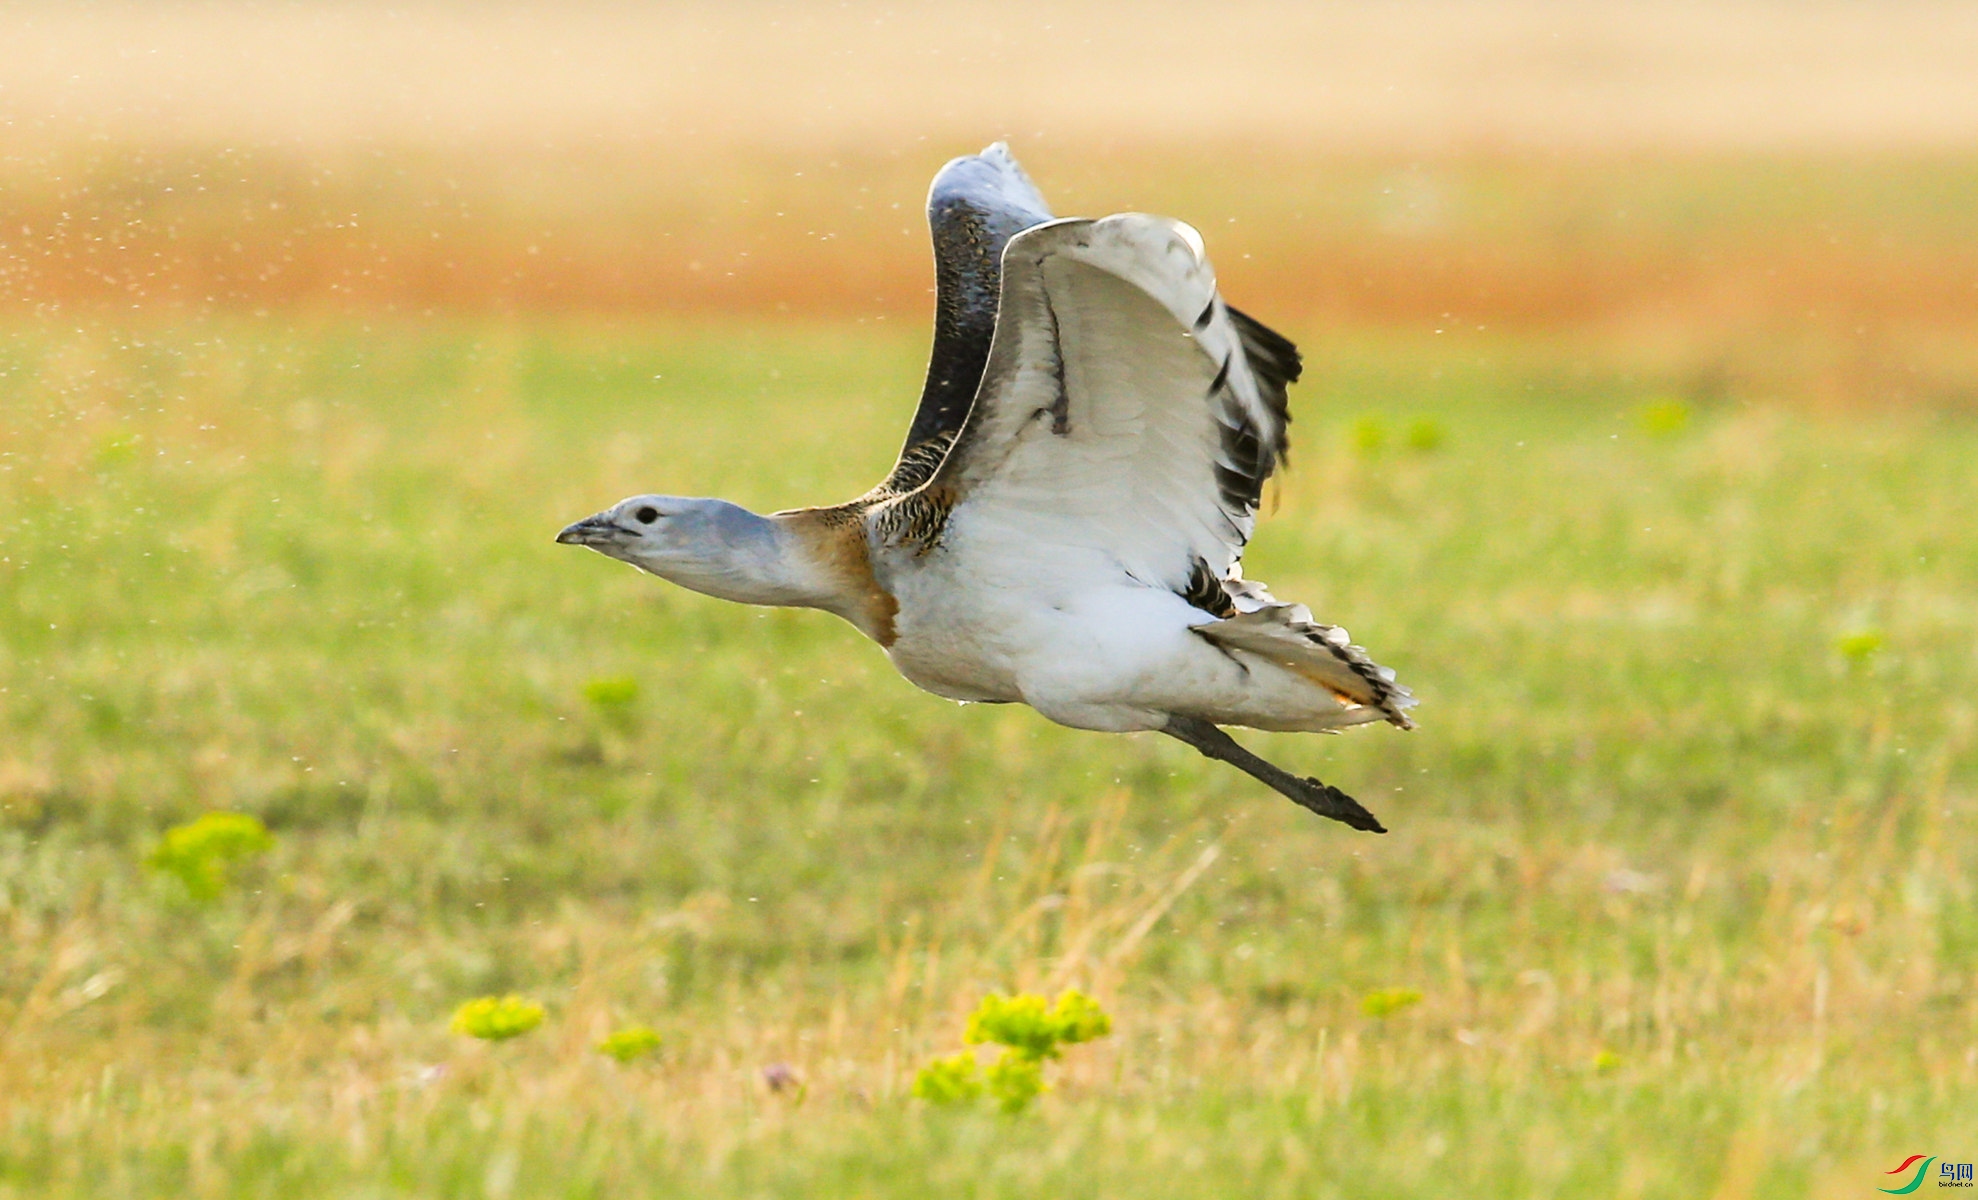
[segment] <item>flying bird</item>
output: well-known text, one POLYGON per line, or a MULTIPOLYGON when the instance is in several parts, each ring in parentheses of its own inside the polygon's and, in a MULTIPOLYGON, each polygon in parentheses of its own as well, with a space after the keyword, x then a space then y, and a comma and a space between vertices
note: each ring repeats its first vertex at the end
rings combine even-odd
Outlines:
POLYGON ((883 482, 853 502, 758 515, 723 500, 640 494, 566 527, 556 540, 591 548, 697 592, 744 603, 819 608, 844 618, 884 648, 901 675, 925 690, 957 701, 1026 704, 1060 725, 1107 732, 1159 731, 1244 771, 1312 811, 1365 831, 1386 832, 1375 816, 1339 789, 1277 767, 1243 748, 1219 726, 1325 732, 1381 720, 1407 730, 1413 697, 1338 627, 1316 622, 1305 605, 1281 603, 1239 570, 1265 482, 1287 453, 1287 388, 1302 371, 1294 344, 1222 300, 1199 233, 1184 222, 1140 214, 1058 219, 1002 143, 948 163, 933 180, 928 203, 937 277, 933 349, 921 399, 895 467, 883 482))

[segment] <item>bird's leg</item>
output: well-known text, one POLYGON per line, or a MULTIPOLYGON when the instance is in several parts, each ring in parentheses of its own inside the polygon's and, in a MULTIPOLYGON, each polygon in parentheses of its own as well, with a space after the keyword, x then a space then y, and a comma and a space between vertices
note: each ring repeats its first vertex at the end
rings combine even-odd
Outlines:
POLYGON ((1354 828, 1377 833, 1387 832, 1378 820, 1355 800, 1338 789, 1311 777, 1300 778, 1262 759, 1244 748, 1219 727, 1205 720, 1171 715, 1161 731, 1190 745, 1207 757, 1228 763, 1254 777, 1316 814, 1343 822, 1354 828))

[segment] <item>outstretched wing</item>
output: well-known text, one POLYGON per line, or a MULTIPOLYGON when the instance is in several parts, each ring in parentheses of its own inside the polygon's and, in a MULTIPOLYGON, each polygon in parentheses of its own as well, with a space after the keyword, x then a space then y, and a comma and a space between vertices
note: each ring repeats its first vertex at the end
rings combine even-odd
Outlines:
POLYGON ((1223 303, 1197 232, 1182 222, 1126 213, 1099 220, 1059 220, 1017 234, 1004 252, 1000 314, 982 383, 961 434, 928 488, 950 497, 956 517, 965 506, 1040 543, 1101 549, 1137 580, 1185 594, 1231 577, 1252 530, 1262 487, 1287 449, 1286 385, 1299 375, 1299 357, 1291 343, 1223 303))
POLYGON ((995 329, 1003 249, 1014 234, 1052 218, 1048 206, 1003 143, 998 142, 976 155, 953 159, 934 177, 927 204, 936 265, 936 309, 929 369, 920 402, 893 473, 881 488, 898 493, 917 487, 931 475, 966 418, 981 379, 995 329))

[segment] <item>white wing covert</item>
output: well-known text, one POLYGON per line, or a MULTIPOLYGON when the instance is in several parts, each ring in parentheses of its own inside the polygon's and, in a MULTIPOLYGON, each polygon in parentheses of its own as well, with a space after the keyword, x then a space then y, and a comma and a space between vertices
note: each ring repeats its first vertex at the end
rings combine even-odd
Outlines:
POLYGON ((1185 594, 1231 577, 1253 528, 1260 489, 1286 448, 1284 384, 1297 376, 1297 354, 1290 344, 1222 303, 1198 233, 1184 223, 1137 213, 1095 220, 1071 219, 1043 223, 1013 237, 1004 254, 1000 309, 990 359, 968 421, 933 484, 953 489, 954 502, 1020 524, 1042 541, 1107 550, 1132 577, 1185 594))

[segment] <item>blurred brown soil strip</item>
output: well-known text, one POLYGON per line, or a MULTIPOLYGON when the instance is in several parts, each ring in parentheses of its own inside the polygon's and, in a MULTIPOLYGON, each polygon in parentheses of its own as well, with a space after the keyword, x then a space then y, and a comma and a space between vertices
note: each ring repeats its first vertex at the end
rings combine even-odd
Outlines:
MULTIPOLYGON (((927 178, 953 146, 908 157, 741 154, 692 160, 573 153, 456 158, 414 151, 306 157, 273 151, 168 152, 100 147, 0 164, 0 303, 20 311, 69 306, 241 310, 295 306, 353 312, 786 313, 874 318, 922 315, 931 283, 921 202, 927 178)), ((1227 289, 1241 303, 1284 319, 1541 328, 1647 323, 1708 331, 1964 326, 1978 319, 1978 158, 1470 158, 1417 162, 1226 148, 1216 155, 1020 146, 1061 212, 1147 209, 1190 218, 1205 230, 1227 289)))

